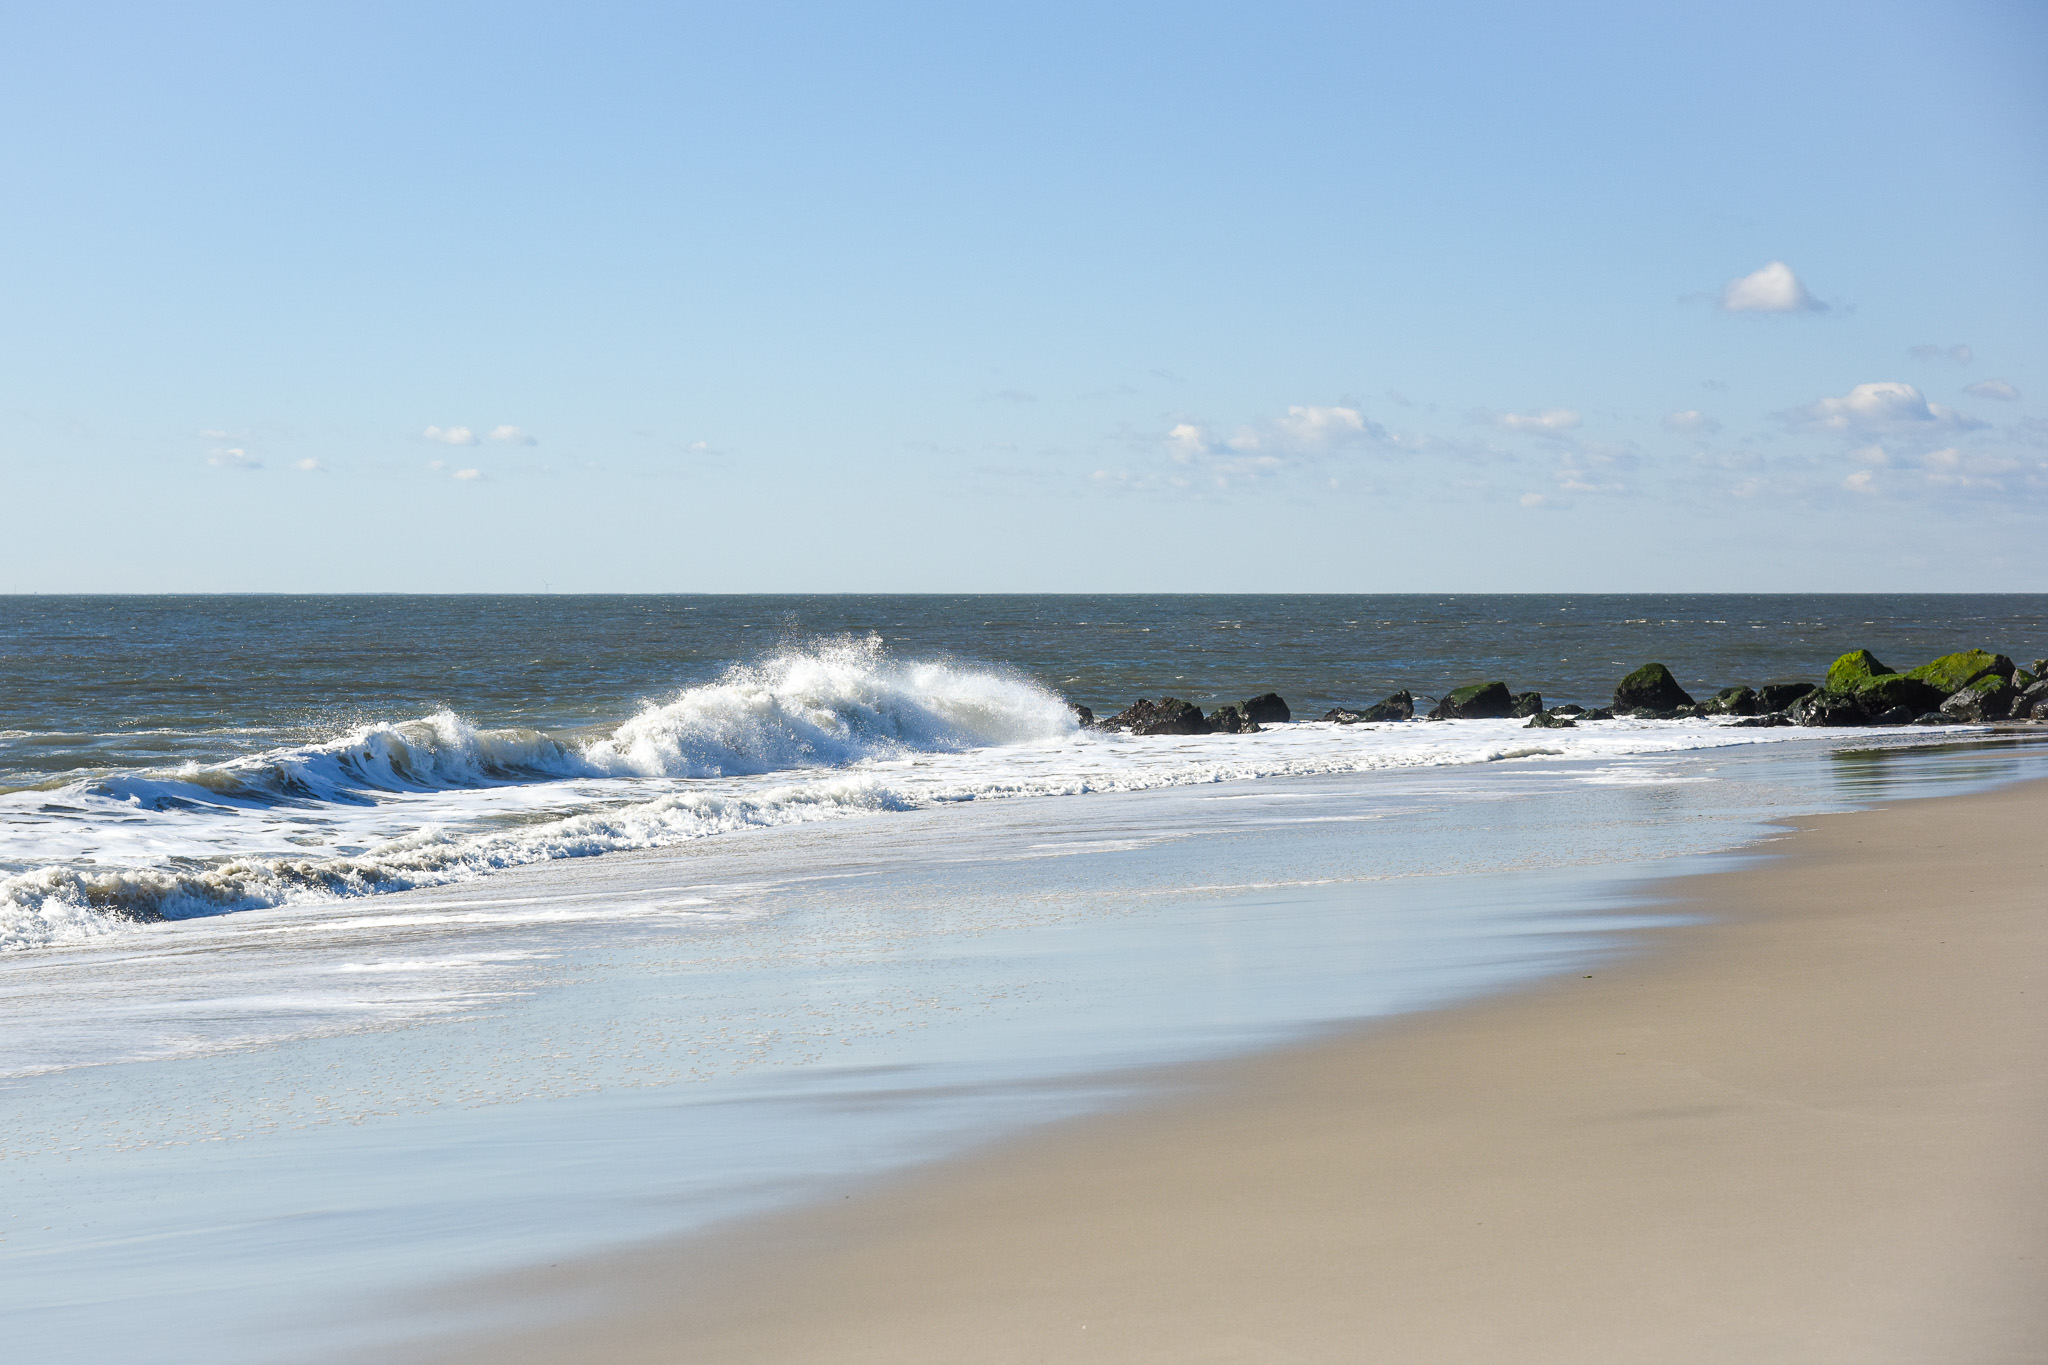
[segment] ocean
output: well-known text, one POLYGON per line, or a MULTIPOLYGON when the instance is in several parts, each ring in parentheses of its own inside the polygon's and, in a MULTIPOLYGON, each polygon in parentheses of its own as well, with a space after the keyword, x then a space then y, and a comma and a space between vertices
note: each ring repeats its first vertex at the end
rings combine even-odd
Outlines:
POLYGON ((2023 729, 1816 730, 1631 719, 1536 731, 1515 720, 1324 725, 1323 711, 1488 679, 1592 707, 1640 662, 1663 661, 1689 690, 1818 678, 1835 655, 1863 646, 1898 668, 1978 644, 2026 661, 2048 651, 2048 596, 15 597, 0 599, 0 1299, 11 1341, 63 1358, 246 1361, 404 1355, 462 1328, 461 1289, 506 1270, 698 1230, 1145 1092, 1165 1063, 1229 1055, 1486 992, 1637 950, 1668 916, 1647 889, 1656 878, 1755 852, 1777 819, 2036 775, 2048 753, 2023 729), (1139 738, 1078 728, 1071 702, 1105 713, 1170 694, 1209 708, 1275 690, 1296 719, 1258 734, 1139 738))

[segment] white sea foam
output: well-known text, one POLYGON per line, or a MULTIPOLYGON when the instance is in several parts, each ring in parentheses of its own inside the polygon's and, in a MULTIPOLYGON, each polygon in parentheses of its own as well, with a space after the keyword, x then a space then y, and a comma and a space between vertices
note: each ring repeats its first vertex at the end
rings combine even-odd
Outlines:
POLYGON ((529 729, 484 730, 451 713, 362 727, 340 738, 216 765, 123 775, 0 796, 7 837, 0 854, 0 950, 82 941, 138 923, 466 880, 519 864, 670 845, 740 830, 878 814, 974 800, 1060 796, 1265 778, 1423 767, 1651 754, 1791 740, 1799 731, 1731 727, 1717 722, 1603 722, 1531 736, 1519 721, 1286 726, 1255 735, 1144 738, 1078 730, 1068 704, 1045 688, 1003 672, 942 661, 894 661, 874 642, 843 641, 788 651, 646 707, 604 736, 573 744, 529 729))

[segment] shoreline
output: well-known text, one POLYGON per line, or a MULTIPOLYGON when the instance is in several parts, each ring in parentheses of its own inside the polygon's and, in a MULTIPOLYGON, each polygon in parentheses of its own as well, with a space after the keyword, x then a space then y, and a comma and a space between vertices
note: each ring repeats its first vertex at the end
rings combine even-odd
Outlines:
POLYGON ((854 1190, 843 1198, 675 1244, 529 1272, 442 1299, 474 1323, 498 1322, 427 1358, 463 1361, 1361 1360, 2023 1360, 2048 1331, 2048 1044, 2048 918, 2034 913, 2048 880, 2037 838, 2048 782, 1803 819, 1756 864, 1669 882, 1667 909, 1700 916, 1590 975, 1370 1024, 1279 1052, 1181 1070, 1167 1096, 1134 1109, 1072 1120, 854 1190), (579 1306, 551 1326, 508 1332, 506 1318, 549 1301, 579 1306))

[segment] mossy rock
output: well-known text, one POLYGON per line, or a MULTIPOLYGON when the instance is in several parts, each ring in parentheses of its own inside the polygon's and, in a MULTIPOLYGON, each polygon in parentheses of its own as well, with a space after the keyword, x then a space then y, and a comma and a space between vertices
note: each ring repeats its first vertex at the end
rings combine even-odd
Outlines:
POLYGON ((1830 690, 1845 691, 1861 680, 1895 672, 1880 661, 1869 650, 1859 649, 1841 655, 1829 667, 1824 684, 1830 690))
POLYGON ((1996 675, 2008 681, 2016 670, 2010 658, 1978 649, 1974 649, 1944 656, 1910 671, 1905 676, 1927 683, 1937 689, 1944 697, 1951 696, 1987 676, 1996 675))
POLYGON ((1663 714, 1694 704, 1694 699, 1682 689, 1664 664, 1652 662, 1644 665, 1630 673, 1616 687, 1612 707, 1616 712, 1646 711, 1663 714))
POLYGON ((1514 698, 1503 680, 1470 684, 1454 689, 1443 698, 1430 714, 1431 719, 1455 719, 1504 718, 1512 715, 1514 698))
POLYGON ((1534 716, 1544 710, 1540 694, 1533 691, 1513 694, 1510 714, 1517 718, 1534 716))
POLYGON ((1570 716, 1537 711, 1531 715, 1525 728, 1575 728, 1577 721, 1570 716))
POLYGON ((1927 682, 1899 673, 1887 673, 1857 681, 1850 686, 1838 690, 1858 698, 1866 709, 1874 715, 1901 707, 1909 708, 1911 714, 1906 719, 1937 709, 1944 699, 1944 694, 1927 682))
POLYGON ((2005 677, 1995 674, 1987 674, 1960 689, 1945 700, 1939 708, 1941 713, 1956 719, 1974 723, 1992 722, 2005 719, 2010 715, 2016 695, 2005 677))

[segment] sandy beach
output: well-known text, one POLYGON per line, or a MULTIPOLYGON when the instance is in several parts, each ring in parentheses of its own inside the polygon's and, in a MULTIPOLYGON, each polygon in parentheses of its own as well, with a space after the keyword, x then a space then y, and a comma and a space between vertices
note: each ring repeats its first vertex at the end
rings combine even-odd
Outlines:
POLYGON ((2048 848, 2048 784, 1805 819, 1753 864, 1669 885, 1688 926, 1654 931, 1632 958, 1484 1003, 1386 1022, 1286 1052, 1189 1072, 1164 1103, 1061 1125, 813 1207, 672 1248, 561 1266, 492 1286, 482 1305, 574 1304, 548 1327, 469 1338, 450 1358, 465 1361, 1382 1361, 2021 1362, 2048 1356, 2048 848))

